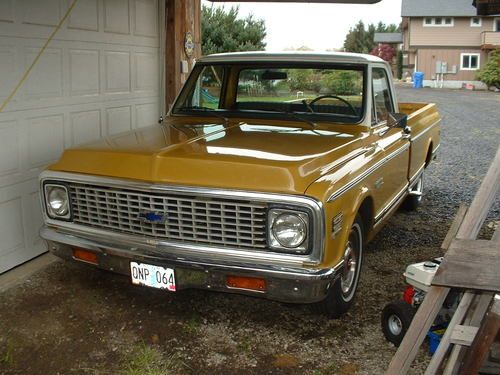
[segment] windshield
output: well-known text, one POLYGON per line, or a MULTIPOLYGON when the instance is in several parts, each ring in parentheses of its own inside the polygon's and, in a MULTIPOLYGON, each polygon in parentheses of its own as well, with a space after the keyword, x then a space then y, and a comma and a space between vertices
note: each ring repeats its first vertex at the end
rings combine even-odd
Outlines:
POLYGON ((265 114, 281 115, 299 114, 303 117, 323 119, 333 121, 359 122, 363 118, 364 108, 364 68, 355 66, 305 65, 278 65, 274 63, 269 65, 255 64, 250 67, 243 65, 204 65, 196 68, 191 76, 174 108, 174 113, 199 112, 217 112, 229 116, 233 115, 242 117, 257 113, 261 116, 265 114))

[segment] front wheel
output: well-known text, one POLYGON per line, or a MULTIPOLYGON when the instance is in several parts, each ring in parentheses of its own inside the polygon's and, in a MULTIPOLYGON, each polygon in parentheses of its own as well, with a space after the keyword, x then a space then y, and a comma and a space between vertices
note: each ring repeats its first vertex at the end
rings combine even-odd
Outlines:
POLYGON ((352 304, 358 285, 363 257, 364 234, 363 227, 363 223, 361 217, 357 214, 356 219, 351 228, 347 242, 344 249, 343 265, 341 271, 340 277, 337 278, 329 290, 326 298, 318 304, 319 310, 330 318, 335 319, 346 313, 352 304))

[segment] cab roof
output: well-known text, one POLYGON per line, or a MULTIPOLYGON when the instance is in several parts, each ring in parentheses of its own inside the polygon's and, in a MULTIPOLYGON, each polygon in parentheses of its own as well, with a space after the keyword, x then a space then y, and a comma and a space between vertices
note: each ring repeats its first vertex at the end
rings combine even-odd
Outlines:
POLYGON ((204 63, 227 62, 315 62, 338 63, 384 63, 385 61, 376 56, 365 54, 338 52, 305 52, 301 51, 285 52, 272 53, 264 51, 258 52, 240 52, 213 54, 200 58, 197 62, 204 63))

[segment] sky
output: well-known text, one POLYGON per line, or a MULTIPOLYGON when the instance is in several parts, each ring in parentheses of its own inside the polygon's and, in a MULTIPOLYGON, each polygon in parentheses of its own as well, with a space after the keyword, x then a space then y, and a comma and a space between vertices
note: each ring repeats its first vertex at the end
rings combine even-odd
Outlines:
POLYGON ((243 17, 252 13, 256 18, 265 20, 267 35, 266 39, 268 51, 281 51, 288 48, 295 48, 306 46, 319 51, 341 48, 345 37, 351 27, 361 19, 365 24, 382 22, 399 24, 401 20, 401 0, 383 0, 376 4, 366 5, 295 3, 249 3, 227 2, 223 4, 202 0, 203 5, 224 6, 229 9, 233 5, 239 5, 240 9, 239 15, 243 17))

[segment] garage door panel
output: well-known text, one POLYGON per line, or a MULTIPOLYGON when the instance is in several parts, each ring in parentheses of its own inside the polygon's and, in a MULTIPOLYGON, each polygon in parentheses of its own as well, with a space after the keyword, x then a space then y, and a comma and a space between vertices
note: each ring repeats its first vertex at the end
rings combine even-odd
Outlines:
POLYGON ((85 111, 81 112, 71 113, 72 141, 72 145, 77 145, 93 141, 101 137, 101 129, 100 110, 94 110, 92 111, 85 111))
MULTIPOLYGON (((112 135, 131 129, 156 124, 160 108, 159 65, 158 0, 78 0, 76 7, 43 54, 14 98, 0 115, 0 239, 0 273, 45 251, 46 247, 37 234, 42 223, 38 189, 38 174, 49 164, 57 160, 66 147, 86 143, 107 135, 112 135)), ((25 71, 30 66, 53 29, 47 25, 56 25, 73 0, 0 0, 0 101, 9 95, 25 71)))
POLYGON ((136 105, 135 111, 136 115, 135 120, 136 128, 140 128, 154 125, 158 123, 158 119, 157 115, 158 111, 158 103, 156 102, 154 103, 148 103, 144 104, 136 105))
POLYGON ((104 31, 112 33, 129 34, 130 32, 129 0, 104 0, 104 31))
POLYGON ((134 55, 134 91, 157 91, 159 82, 158 71, 159 70, 155 68, 158 64, 158 56, 156 53, 140 52, 136 52, 134 55))
POLYGON ((3 0, 1 1, 0 2, 0 21, 9 22, 14 22, 14 9, 13 0, 3 0))
POLYGON ((98 95, 100 90, 99 85, 100 80, 99 65, 99 50, 93 50, 69 49, 69 56, 70 82, 70 95, 74 96, 89 95, 98 95))
POLYGON ((123 93, 130 92, 130 53, 122 51, 106 51, 104 55, 105 79, 105 93, 123 93))
POLYGON ((28 141, 29 163, 29 168, 35 168, 44 166, 58 159, 65 147, 64 134, 64 115, 56 115, 51 116, 28 119, 28 141))
POLYGON ((22 196, 18 196, 11 199, 0 203, 0 237, 3 241, 0 241, 0 255, 8 253, 24 247, 24 236, 23 227, 24 229, 22 214, 22 196))
MULTIPOLYGON (((78 0, 73 10, 70 15, 68 23, 68 28, 72 29, 94 31, 99 31, 98 8, 98 4, 97 0, 78 0)), ((73 0, 68 0, 69 5, 73 0)))
POLYGON ((124 106, 122 107, 110 108, 106 110, 107 128, 107 134, 111 135, 126 131, 132 129, 131 118, 131 110, 130 106, 124 106))
POLYGON ((58 0, 46 0, 42 1, 38 0, 24 0, 19 2, 23 16, 23 23, 48 26, 54 26, 58 24, 62 16, 61 11, 61 2, 58 0))
POLYGON ((43 223, 40 201, 40 192, 37 190, 28 195, 27 200, 28 201, 27 208, 27 215, 24 216, 25 220, 25 226, 30 229, 26 232, 27 237, 27 243, 31 246, 37 248, 41 248, 42 240, 39 235, 39 231, 43 223))
POLYGON ((18 173, 20 170, 19 141, 19 137, 17 123, 16 121, 7 121, 5 122, 0 122, 0 176, 4 177, 11 174, 18 173))
POLYGON ((0 189, 0 238, 3 238, 0 242, 0 274, 13 266, 24 262, 46 251, 46 244, 39 238, 38 233, 41 223, 41 210, 40 205, 37 201, 38 197, 38 179, 36 178, 17 185, 8 186, 0 189))
MULTIPOLYGON (((25 91, 26 99, 44 99, 50 97, 62 97, 63 93, 63 79, 62 75, 63 71, 62 67, 63 65, 62 57, 63 57, 62 49, 51 48, 46 50, 37 62, 25 84, 25 91)), ((39 48, 26 48, 24 53, 25 59, 25 69, 28 69, 39 52, 39 48)))
POLYGON ((0 75, 0 100, 4 100, 8 96, 15 85, 17 76, 15 47, 11 46, 4 46, 0 45, 0 72, 2 72, 0 75))
POLYGON ((144 36, 151 37, 157 37, 158 33, 158 23, 155 14, 158 8, 157 0, 134 0, 133 3, 135 8, 134 27, 134 35, 144 36), (152 23, 151 20, 156 20, 152 23))

